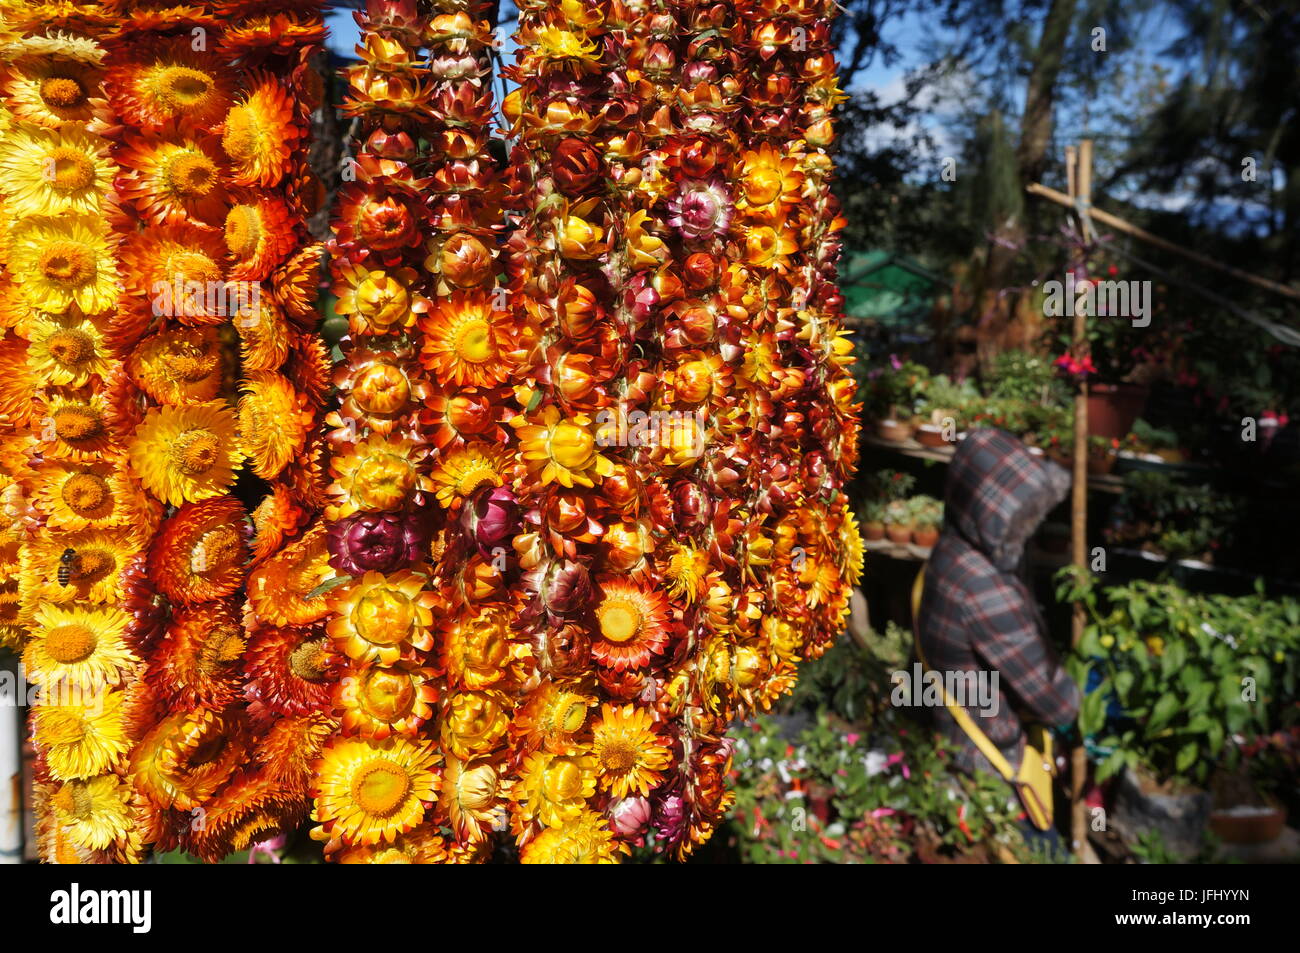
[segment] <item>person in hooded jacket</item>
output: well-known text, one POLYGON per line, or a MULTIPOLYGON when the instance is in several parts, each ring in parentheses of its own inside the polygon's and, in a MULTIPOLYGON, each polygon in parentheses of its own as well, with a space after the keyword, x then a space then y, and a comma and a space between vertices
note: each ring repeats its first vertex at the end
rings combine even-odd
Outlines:
MULTIPOLYGON (((927 565, 917 631, 927 663, 937 672, 998 673, 998 699, 994 714, 967 705, 968 713, 1015 769, 1020 767, 1026 737, 1022 718, 1055 727, 1067 727, 1078 715, 1080 691, 1047 643, 1044 621, 1027 586, 1016 573, 1026 543, 1045 516, 1066 497, 1071 477, 1065 469, 1033 453, 1015 437, 998 430, 974 430, 958 445, 946 476, 944 527, 927 565)), ((956 765, 960 770, 997 773, 944 707, 935 710, 939 729, 954 746, 956 765)))

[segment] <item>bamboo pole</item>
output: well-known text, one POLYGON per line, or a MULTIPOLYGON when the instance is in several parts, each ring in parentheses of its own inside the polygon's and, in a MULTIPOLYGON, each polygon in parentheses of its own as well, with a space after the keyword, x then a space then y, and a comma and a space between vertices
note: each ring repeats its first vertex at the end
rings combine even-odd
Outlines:
MULTIPOLYGON (((1074 412, 1074 434, 1071 524, 1072 560, 1075 566, 1086 572, 1088 555, 1086 538, 1088 495, 1087 461, 1088 457, 1088 384, 1086 376, 1080 375, 1076 385, 1074 412)), ((1088 820, 1084 798, 1084 788, 1087 771, 1086 752, 1081 742, 1071 750, 1071 771, 1070 792, 1072 849, 1083 861, 1092 853, 1088 848, 1088 820)), ((1091 230, 1088 218, 1091 208, 1092 168, 1092 140, 1080 141, 1077 156, 1066 154, 1078 165, 1070 179, 1080 204, 1070 203, 1071 208, 1080 209, 1078 227, 1085 241, 1091 230)), ((1074 311, 1072 350, 1076 360, 1082 361, 1088 354, 1087 319, 1086 310, 1076 306, 1074 311)), ((1072 646, 1077 647, 1083 636, 1086 620, 1086 611, 1082 600, 1076 600, 1072 609, 1072 646)))
MULTIPOLYGON (((1090 206, 1088 212, 1091 218, 1118 231, 1132 236, 1144 242, 1181 256, 1201 265, 1220 271, 1238 279, 1300 302, 1300 290, 1238 269, 1159 237, 1114 215, 1090 206)), ((1026 191, 1068 208, 1073 208, 1075 204, 1073 197, 1037 183, 1026 185, 1026 191)))

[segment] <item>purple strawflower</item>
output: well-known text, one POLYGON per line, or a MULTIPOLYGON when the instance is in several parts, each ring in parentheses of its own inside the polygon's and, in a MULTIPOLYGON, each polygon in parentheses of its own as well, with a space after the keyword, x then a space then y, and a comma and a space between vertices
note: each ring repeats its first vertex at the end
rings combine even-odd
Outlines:
POLYGON ((360 513, 339 520, 329 527, 327 538, 330 565, 341 574, 356 576, 369 571, 388 573, 397 571, 421 559, 428 538, 416 513, 360 513))
POLYGON ((513 493, 505 486, 481 490, 464 504, 460 517, 461 525, 467 536, 474 540, 481 555, 486 559, 492 559, 496 550, 503 549, 509 551, 511 538, 517 533, 519 522, 519 509, 513 493))
POLYGON ((705 239, 724 234, 729 226, 733 209, 732 201, 721 179, 716 177, 708 179, 687 179, 681 183, 677 193, 668 203, 669 217, 668 224, 679 229, 684 237, 691 239, 705 239))

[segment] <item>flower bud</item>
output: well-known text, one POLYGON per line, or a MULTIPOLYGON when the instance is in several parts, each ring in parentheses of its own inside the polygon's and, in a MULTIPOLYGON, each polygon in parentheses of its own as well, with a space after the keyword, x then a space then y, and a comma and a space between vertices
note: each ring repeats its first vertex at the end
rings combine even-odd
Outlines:
POLYGON ((570 138, 561 141, 556 148, 551 161, 551 174, 559 191, 571 197, 578 196, 590 191, 602 178, 602 161, 596 150, 582 140, 570 138))

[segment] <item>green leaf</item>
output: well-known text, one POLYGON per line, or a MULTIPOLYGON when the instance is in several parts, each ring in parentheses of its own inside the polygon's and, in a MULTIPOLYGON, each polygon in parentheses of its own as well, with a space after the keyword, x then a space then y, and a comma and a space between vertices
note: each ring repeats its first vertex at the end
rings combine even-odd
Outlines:
MULTIPOLYGON (((1214 691, 1214 684, 1209 681, 1201 680, 1192 686, 1189 691, 1185 706, 1189 713, 1197 713, 1205 708, 1214 691)), ((1198 671, 1196 678, 1201 677, 1198 671)))
POLYGON ((1171 641, 1166 644, 1161 660, 1162 672, 1168 677, 1181 671, 1187 660, 1187 648, 1184 642, 1180 641, 1171 641))
POLYGON ((1153 708, 1151 716, 1146 725, 1146 736, 1149 738, 1164 728, 1179 710, 1180 706, 1178 697, 1172 693, 1165 693, 1159 699, 1153 708))
POLYGON ((1099 637, 1096 627, 1091 625, 1086 627, 1078 646, 1078 652, 1085 657, 1101 657, 1107 654, 1100 644, 1099 637))
POLYGON ((1079 731, 1085 735, 1092 735, 1100 731, 1104 724, 1107 699, 1109 692, 1109 680, 1104 680, 1096 689, 1084 697, 1080 708, 1079 723, 1079 731))
POLYGON ((1122 749, 1117 749, 1108 756, 1097 769, 1096 778, 1098 784, 1116 773, 1124 766, 1126 759, 1126 752, 1122 749))
POLYGON ((1132 620, 1134 628, 1139 632, 1143 630, 1142 619, 1146 612, 1148 607, 1147 601, 1143 598, 1135 596, 1129 602, 1128 607, 1129 615, 1132 620))
POLYGON ((1180 774, 1186 771, 1196 762, 1198 753, 1198 747, 1195 741, 1189 741, 1180 748, 1176 756, 1175 765, 1175 771, 1180 774))
POLYGON ((1065 659, 1065 667, 1068 675, 1081 689, 1086 685, 1089 674, 1093 666, 1093 662, 1084 659, 1077 653, 1070 653, 1065 659))
POLYGON ((1207 730, 1207 735, 1209 742, 1209 750, 1211 755, 1217 755, 1223 746, 1225 738, 1225 731, 1222 722, 1215 720, 1214 719, 1207 730))
POLYGON ((314 599, 330 591, 351 581, 354 577, 347 575, 334 577, 322 583, 313 589, 307 596, 307 601, 314 599))

